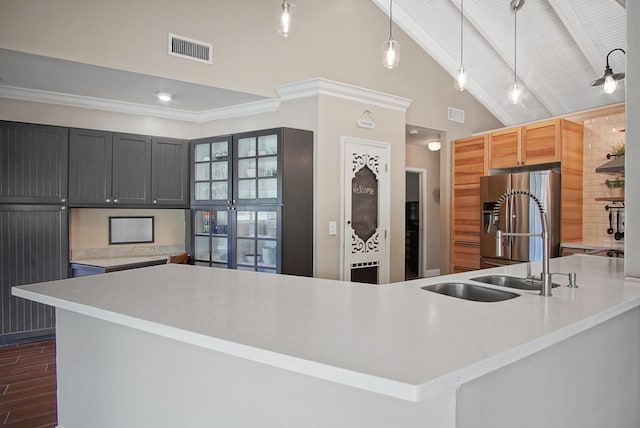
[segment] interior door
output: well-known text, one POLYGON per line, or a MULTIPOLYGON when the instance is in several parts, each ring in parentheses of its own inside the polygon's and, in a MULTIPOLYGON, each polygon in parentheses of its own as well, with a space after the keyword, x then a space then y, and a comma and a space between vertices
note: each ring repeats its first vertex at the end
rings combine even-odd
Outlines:
POLYGON ((389 148, 388 144, 352 139, 342 137, 343 152, 342 163, 343 191, 344 195, 342 224, 344 225, 343 236, 342 279, 355 282, 378 283, 385 283, 389 281, 388 243, 387 235, 389 216, 389 187, 388 170, 389 148))

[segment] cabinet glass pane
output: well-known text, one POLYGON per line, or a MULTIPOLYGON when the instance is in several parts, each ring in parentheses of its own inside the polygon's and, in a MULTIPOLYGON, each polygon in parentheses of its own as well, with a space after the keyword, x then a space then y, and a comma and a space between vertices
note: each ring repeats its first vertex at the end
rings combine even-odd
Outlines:
POLYGON ((197 144, 195 148, 195 160, 196 162, 203 161, 208 161, 211 159, 210 148, 210 144, 208 143, 200 143, 202 144, 197 144))
POLYGON ((211 195, 210 188, 210 183, 206 182, 204 183, 195 183, 195 199, 198 200, 209 200, 211 195))
POLYGON ((261 267, 271 268, 275 269, 277 261, 277 244, 275 240, 261 240, 257 242, 258 251, 256 252, 261 256, 257 264, 261 267))
POLYGON ((239 178, 250 178, 256 176, 256 159, 252 158, 247 159, 242 159, 238 161, 238 174, 239 178))
POLYGON ((211 182, 212 194, 212 199, 219 200, 228 200, 228 181, 222 181, 220 182, 211 182))
POLYGON ((205 210, 199 210, 195 212, 194 223, 194 229, 196 234, 220 234, 224 235, 228 234, 228 213, 226 209, 224 210, 213 211, 205 210))
POLYGON ((210 261, 209 240, 209 236, 195 236, 195 259, 202 261, 210 261))
POLYGON ((238 181, 238 199, 256 199, 256 181, 251 179, 247 180, 247 179, 242 180, 242 179, 238 181))
POLYGON ((258 158, 258 177, 272 177, 277 176, 278 172, 277 167, 277 157, 273 156, 258 158))
POLYGON ((212 220, 210 211, 196 211, 194 221, 194 229, 196 234, 209 234, 211 229, 211 224, 212 220))
POLYGON ((210 172, 211 168, 209 163, 199 163, 195 165, 195 180, 198 181, 203 181, 210 180, 210 172))
POLYGON ((273 135, 262 136, 258 137, 258 155, 273 155, 277 154, 277 135, 273 134, 273 135))
POLYGON ((236 242, 237 242, 237 252, 236 250, 237 264, 240 265, 250 265, 255 266, 257 263, 260 256, 256 255, 256 241, 251 239, 243 239, 239 238, 236 242))
POLYGON ((212 143, 212 158, 216 160, 225 160, 228 158, 228 154, 229 150, 228 149, 229 144, 226 140, 221 142, 216 142, 212 143))
POLYGON ((258 198, 278 198, 277 183, 277 179, 271 178, 267 179, 258 179, 258 198))
POLYGON ((228 239, 225 237, 221 237, 215 236, 217 237, 212 237, 212 262, 226 263, 228 259, 228 239))
POLYGON ((256 237, 256 213, 253 211, 237 211, 237 237, 256 237))
POLYGON ((228 179, 228 165, 226 161, 221 161, 219 162, 213 162, 211 166, 212 174, 211 179, 217 180, 224 179, 224 180, 228 179))
POLYGON ((277 213, 274 211, 258 211, 257 216, 257 233, 260 238, 269 238, 276 239, 277 235, 277 213))
POLYGON ((256 156, 256 137, 250 137, 248 138, 242 138, 238 140, 238 157, 240 158, 245 157, 256 156))

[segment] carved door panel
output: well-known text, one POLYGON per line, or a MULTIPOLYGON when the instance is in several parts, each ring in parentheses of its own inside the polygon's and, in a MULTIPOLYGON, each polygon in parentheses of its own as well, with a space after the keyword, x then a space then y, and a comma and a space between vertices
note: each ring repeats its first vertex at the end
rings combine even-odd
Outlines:
POLYGON ((387 235, 389 214, 388 163, 388 146, 384 144, 364 142, 357 140, 344 140, 343 165, 344 206, 343 221, 344 228, 343 269, 342 279, 355 282, 382 283, 389 281, 389 265, 387 250, 387 235))

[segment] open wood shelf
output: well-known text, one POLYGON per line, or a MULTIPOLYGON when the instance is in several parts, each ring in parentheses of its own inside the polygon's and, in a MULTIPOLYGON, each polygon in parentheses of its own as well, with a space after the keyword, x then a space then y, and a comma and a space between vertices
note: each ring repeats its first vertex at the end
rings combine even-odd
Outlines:
POLYGON ((620 196, 618 197, 599 197, 595 198, 595 201, 601 201, 620 202, 624 202, 625 198, 624 196, 620 196))

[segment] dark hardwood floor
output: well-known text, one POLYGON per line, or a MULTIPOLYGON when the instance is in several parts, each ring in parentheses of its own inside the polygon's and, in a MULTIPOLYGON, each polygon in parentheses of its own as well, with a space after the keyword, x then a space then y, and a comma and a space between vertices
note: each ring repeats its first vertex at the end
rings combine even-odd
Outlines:
POLYGON ((49 428, 55 428, 57 419, 56 372, 55 340, 49 340, 40 342, 0 347, 0 427, 49 428))

